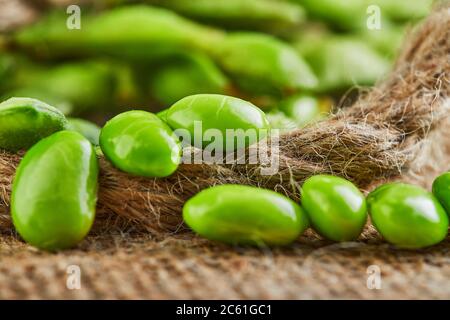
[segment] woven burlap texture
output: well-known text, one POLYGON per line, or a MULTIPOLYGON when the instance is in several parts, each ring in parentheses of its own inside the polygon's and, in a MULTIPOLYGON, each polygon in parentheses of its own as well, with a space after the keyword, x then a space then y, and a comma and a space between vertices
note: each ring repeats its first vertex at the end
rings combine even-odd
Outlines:
MULTIPOLYGON (((123 298, 128 299, 181 299, 185 298, 206 299, 231 299, 235 298, 252 299, 375 298, 395 299, 404 298, 450 298, 450 237, 435 247, 415 251, 399 250, 387 244, 369 224, 358 241, 338 244, 326 241, 309 231, 294 244, 286 248, 263 249, 224 246, 201 239, 188 232, 170 234, 154 232, 144 232, 131 224, 127 227, 112 224, 103 232, 99 228, 75 249, 52 254, 37 250, 21 242, 10 227, 0 228, 0 298, 7 299, 13 298, 52 299, 68 298, 107 299, 123 298), (73 290, 66 283, 71 279, 70 266, 78 266, 81 272, 81 288, 73 290), (381 270, 380 289, 371 288, 374 270, 381 270)), ((441 119, 439 130, 432 131, 422 143, 414 161, 408 164, 406 171, 396 179, 421 185, 429 189, 433 178, 450 167, 450 144, 446 128, 450 126, 450 121, 441 119)), ((450 13, 447 7, 440 10, 439 16, 447 27, 450 13)), ((448 74, 440 78, 441 92, 448 92, 448 74)), ((10 178, 0 186, 0 193, 5 194, 10 187, 10 178)))

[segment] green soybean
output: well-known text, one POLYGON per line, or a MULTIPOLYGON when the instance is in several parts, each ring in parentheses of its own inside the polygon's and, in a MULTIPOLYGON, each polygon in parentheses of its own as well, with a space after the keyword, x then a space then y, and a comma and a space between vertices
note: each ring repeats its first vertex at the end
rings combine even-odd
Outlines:
POLYGON ((207 146, 211 143, 205 136, 208 130, 212 133, 220 133, 221 142, 214 141, 218 149, 230 151, 240 148, 246 147, 256 142, 266 135, 269 124, 264 112, 249 102, 236 98, 228 96, 213 94, 200 94, 186 97, 171 106, 166 116, 167 122, 173 129, 184 129, 188 131, 190 135, 191 142, 195 147, 202 148, 207 146))
POLYGON ((401 183, 395 183, 380 187, 369 194, 367 201, 372 221, 376 228, 387 241, 401 248, 408 248, 412 249, 426 247, 439 243, 446 237, 448 231, 449 221, 446 213, 444 209, 433 195, 420 187, 401 183))
POLYGON ((170 128, 157 116, 148 112, 135 110, 122 113, 107 122, 101 131, 100 138, 100 146, 105 156, 118 168, 124 171, 135 175, 147 177, 165 177, 171 175, 177 168, 181 160, 181 146, 179 141, 170 128))
POLYGON ((32 245, 42 249, 51 250, 58 250, 72 247, 82 240, 88 233, 94 220, 97 195, 98 164, 93 145, 78 133, 69 131, 60 131, 40 141, 29 150, 20 163, 13 183, 11 203, 12 220, 16 229, 23 239, 32 245))
POLYGON ((302 187, 301 192, 302 205, 305 209, 310 219, 312 226, 318 233, 327 238, 334 241, 348 241, 357 239, 364 227, 367 219, 367 208, 364 196, 357 187, 350 182, 342 178, 328 175, 316 175, 306 180, 302 187))
POLYGON ((189 227, 201 236, 211 240, 232 244, 257 245, 286 245, 296 240, 299 236, 309 225, 308 218, 300 206, 288 198, 271 190, 239 185, 220 185, 202 191, 187 201, 183 209, 183 219, 189 227))
POLYGON ((45 103, 35 99, 25 98, 12 98, 0 103, 0 149, 3 149, 14 152, 23 149, 27 149, 40 140, 50 135, 55 132, 65 129, 67 125, 67 121, 62 113, 57 109, 45 103))
POLYGON ((99 139, 101 128, 94 123, 91 122, 83 119, 77 118, 68 118, 68 125, 67 129, 70 130, 75 131, 81 134, 87 139, 95 146, 99 146, 99 139))
POLYGON ((450 172, 446 172, 435 179, 433 183, 432 190, 432 191, 434 195, 439 201, 449 215, 450 215, 450 172))

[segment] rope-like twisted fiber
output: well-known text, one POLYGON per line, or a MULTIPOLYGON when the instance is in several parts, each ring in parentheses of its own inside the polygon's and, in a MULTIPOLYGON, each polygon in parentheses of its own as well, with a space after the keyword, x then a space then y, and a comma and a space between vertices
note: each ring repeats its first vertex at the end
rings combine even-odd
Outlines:
MULTIPOLYGON (((298 198, 298 187, 305 178, 318 173, 330 173, 348 178, 361 187, 367 186, 375 180, 397 176, 406 170, 420 149, 421 143, 429 131, 433 129, 447 116, 450 109, 449 97, 450 45, 450 6, 448 2, 429 17, 406 45, 391 75, 377 87, 365 94, 351 107, 339 112, 330 119, 280 137, 280 168, 277 174, 270 176, 261 175, 261 167, 257 165, 231 165, 183 164, 173 176, 163 179, 150 179, 130 176, 115 169, 101 157, 100 162, 101 166, 97 224, 96 231, 118 224, 121 228, 130 223, 153 232, 172 232, 182 227, 181 210, 184 201, 200 190, 216 184, 235 183, 261 186, 282 192, 294 198, 298 198)), ((20 156, 2 153, 0 157, 0 227, 9 228, 9 200, 11 184, 20 156)))

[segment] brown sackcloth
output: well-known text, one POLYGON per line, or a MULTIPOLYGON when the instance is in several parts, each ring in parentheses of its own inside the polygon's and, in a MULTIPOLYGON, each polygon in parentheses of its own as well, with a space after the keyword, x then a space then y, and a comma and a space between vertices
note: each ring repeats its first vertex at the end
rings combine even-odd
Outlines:
POLYGON ((323 123, 289 135, 281 140, 282 173, 278 176, 267 179, 258 175, 258 168, 244 167, 185 166, 171 179, 155 181, 129 177, 114 170, 103 161, 99 202, 99 218, 91 235, 75 249, 53 254, 39 251, 19 241, 9 223, 8 208, 11 178, 19 157, 0 154, 0 298, 224 298, 272 299, 331 298, 450 298, 450 238, 431 248, 413 251, 399 250, 385 243, 369 224, 358 241, 340 244, 328 242, 309 231, 294 244, 286 248, 256 249, 224 246, 200 239, 188 232, 181 232, 176 227, 179 223, 179 210, 186 197, 209 184, 232 182, 263 185, 296 197, 291 185, 316 172, 330 172, 348 177, 365 190, 371 190, 373 180, 404 180, 429 188, 434 176, 450 168, 450 143, 448 139, 449 79, 450 17, 449 6, 442 6, 427 21, 406 47, 393 74, 349 109, 323 123), (67 285, 69 266, 79 266, 81 273, 81 290, 70 290, 67 285), (371 289, 373 272, 381 270, 381 289, 371 289))

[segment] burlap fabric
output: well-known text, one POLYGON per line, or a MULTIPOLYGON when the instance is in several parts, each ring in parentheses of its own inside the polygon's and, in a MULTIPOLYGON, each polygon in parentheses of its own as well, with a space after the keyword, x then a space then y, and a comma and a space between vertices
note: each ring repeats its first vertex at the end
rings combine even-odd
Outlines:
MULTIPOLYGON (((21 242, 12 229, 0 220, 0 265, 0 298, 65 299, 113 299, 117 298, 134 299, 181 299, 185 298, 206 299, 312 299, 373 298, 396 299, 450 298, 450 237, 435 247, 415 251, 399 250, 385 243, 369 224, 357 242, 337 244, 326 241, 309 231, 294 244, 286 248, 249 248, 224 246, 201 239, 188 232, 175 232, 171 234, 155 232, 144 232, 136 223, 104 224, 106 228, 96 227, 96 231, 75 249, 56 253, 48 253, 37 250, 21 242), (79 267, 81 274, 81 288, 72 290, 69 282, 71 266, 79 267), (378 289, 373 288, 374 270, 381 271, 378 289)), ((441 119, 439 128, 431 132, 422 143, 414 161, 408 163, 401 175, 394 179, 415 183, 429 188, 435 176, 450 167, 450 143, 446 129, 450 124, 449 120, 441 119)), ((7 200, 10 187, 10 175, 1 174, 0 197, 4 203, 0 203, 0 217, 7 220, 7 200)), ((448 75, 439 76, 442 93, 448 92, 448 75)), ((442 22, 448 26, 450 12, 447 6, 440 11, 441 17, 446 17, 442 22)), ((365 186, 365 191, 369 190, 374 186, 365 186)), ((111 215, 112 222, 117 217, 111 215)))

